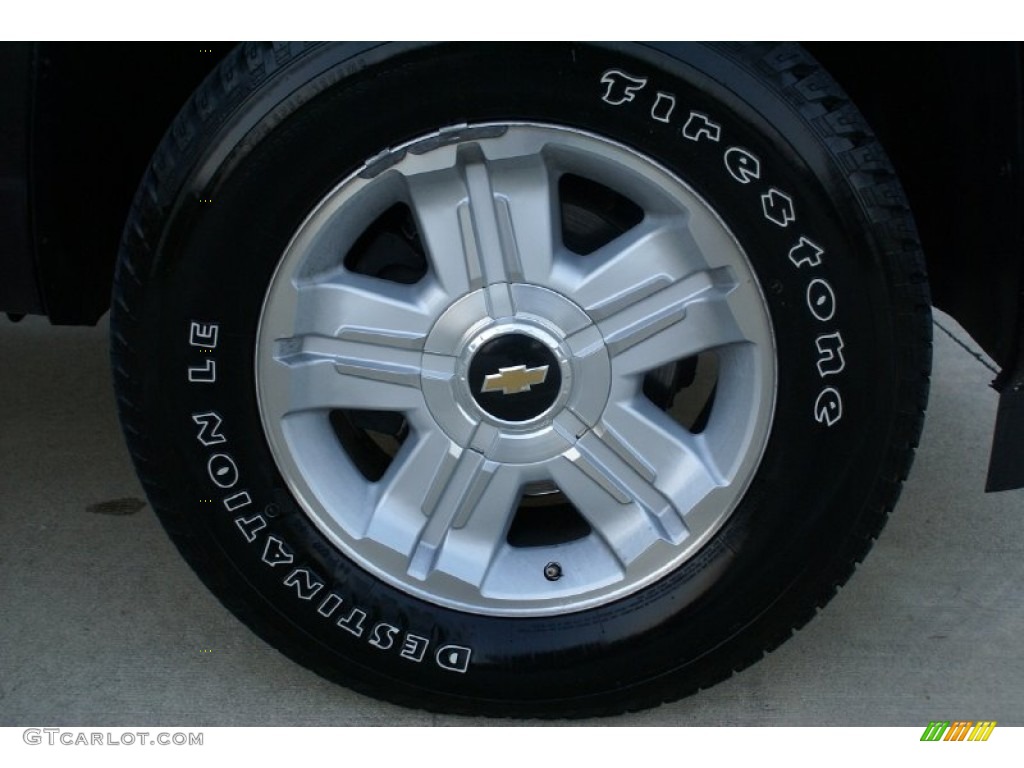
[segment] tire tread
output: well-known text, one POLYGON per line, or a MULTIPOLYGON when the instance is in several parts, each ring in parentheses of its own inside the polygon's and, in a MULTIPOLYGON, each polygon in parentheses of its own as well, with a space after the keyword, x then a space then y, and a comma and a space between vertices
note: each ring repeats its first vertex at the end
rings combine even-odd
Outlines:
MULTIPOLYGON (((810 621, 842 587, 865 558, 896 503, 921 434, 931 365, 930 300, 926 269, 910 208, 889 159, 862 117, 840 87, 806 50, 795 44, 724 45, 724 53, 768 84, 813 130, 852 185, 880 235, 880 249, 888 258, 893 305, 899 309, 895 320, 902 363, 897 384, 898 405, 882 473, 871 490, 871 500, 842 548, 831 557, 823 581, 795 586, 801 598, 787 601, 785 620, 773 620, 754 649, 727 667, 708 668, 696 682, 683 686, 674 678, 595 703, 566 703, 540 711, 511 705, 498 714, 562 718, 622 714, 677 699, 710 687, 764 657, 810 621)), ((163 221, 169 210, 189 194, 183 186, 205 143, 229 115, 270 78, 311 47, 295 44, 245 44, 233 50, 190 98, 164 136, 135 196, 121 243, 113 287, 111 326, 111 358, 120 418, 137 471, 153 507, 180 552, 222 602, 266 640, 321 674, 327 672, 314 654, 305 651, 278 626, 266 620, 259 599, 236 594, 188 516, 171 502, 173 496, 159 470, 158 454, 144 413, 141 313, 146 301, 163 221)), ((390 689, 353 679, 351 686, 367 694, 413 707, 424 705, 390 689)), ((444 700, 444 710, 467 715, 482 714, 477 702, 444 700)))

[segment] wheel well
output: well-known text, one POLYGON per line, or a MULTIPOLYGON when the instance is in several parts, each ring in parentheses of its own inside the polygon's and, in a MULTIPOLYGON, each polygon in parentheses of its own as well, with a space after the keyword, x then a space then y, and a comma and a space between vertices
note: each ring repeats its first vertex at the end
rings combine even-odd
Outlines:
POLYGON ((31 240, 34 244, 36 275, 46 312, 54 324, 92 324, 109 308, 114 263, 122 231, 135 190, 158 143, 183 103, 233 45, 221 43, 178 43, 157 45, 138 43, 39 43, 33 47, 30 161, 31 240))
POLYGON ((892 160, 912 206, 927 261, 933 303, 956 318, 1002 367, 1012 366, 1019 346, 1022 268, 1022 176, 1022 50, 1020 44, 844 44, 808 45, 811 51, 844 87, 878 134, 892 160))

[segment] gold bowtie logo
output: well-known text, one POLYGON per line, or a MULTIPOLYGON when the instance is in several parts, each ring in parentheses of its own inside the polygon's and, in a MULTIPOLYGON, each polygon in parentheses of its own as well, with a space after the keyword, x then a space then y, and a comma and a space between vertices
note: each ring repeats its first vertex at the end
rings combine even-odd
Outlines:
POLYGON ((500 368, 498 373, 485 376, 481 392, 484 393, 500 391, 506 395, 514 394, 529 391, 533 385, 538 385, 545 382, 548 370, 548 365, 527 369, 525 364, 511 367, 500 368))

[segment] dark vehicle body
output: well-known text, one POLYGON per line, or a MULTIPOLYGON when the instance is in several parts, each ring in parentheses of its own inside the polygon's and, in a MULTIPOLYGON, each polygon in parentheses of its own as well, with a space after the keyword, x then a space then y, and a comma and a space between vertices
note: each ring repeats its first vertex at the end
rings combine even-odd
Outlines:
MULTIPOLYGON (((806 46, 850 95, 879 136, 898 173, 912 207, 926 256, 934 305, 955 317, 1001 368, 993 384, 1001 395, 988 484, 989 491, 1024 486, 1024 353, 1024 226, 1022 222, 1024 143, 1023 47, 1016 43, 999 44, 810 44, 806 46)), ((125 44, 10 43, 0 46, 0 310, 14 319, 26 314, 47 315, 54 324, 94 324, 107 310, 117 248, 137 184, 156 147, 181 105, 233 46, 225 43, 125 44)))

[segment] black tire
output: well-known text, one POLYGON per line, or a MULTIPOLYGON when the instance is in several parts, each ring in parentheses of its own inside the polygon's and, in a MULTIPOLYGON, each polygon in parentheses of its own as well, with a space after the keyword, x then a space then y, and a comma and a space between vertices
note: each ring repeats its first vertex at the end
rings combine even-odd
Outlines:
MULTIPOLYGON (((714 684, 775 648, 831 597, 865 555, 899 495, 921 428, 930 364, 929 301, 923 263, 908 206, 883 151, 843 92, 803 49, 794 45, 436 45, 244 45, 230 54, 184 107, 155 154, 127 222, 115 283, 112 315, 113 363, 121 418, 136 467, 155 510, 185 558, 223 603, 263 638, 307 668, 373 696, 439 711, 497 715, 572 716, 615 713, 654 705, 714 684), (504 615, 481 597, 480 605, 408 586, 342 535, 333 538, 298 500, 264 429, 255 378, 259 325, 275 271, 303 221, 330 192, 359 170, 368 179, 413 155, 427 155, 440 145, 488 146, 477 125, 557 126, 622 148, 692 188, 735 238, 751 267, 774 335, 772 409, 763 447, 749 448, 752 471, 698 548, 668 557, 621 592, 595 590, 596 598, 504 615), (441 128, 465 126, 422 144, 441 128), (420 140, 405 154, 393 149, 420 140)), ((586 201, 607 204, 591 225, 570 222, 594 211, 563 212, 563 230, 604 242, 635 225, 635 212, 606 177, 586 201)), ((661 406, 693 378, 681 364, 668 376, 645 378, 647 399, 661 406)), ((415 284, 431 266, 394 259, 392 283, 415 284)), ((688 427, 696 433, 716 418, 713 393, 688 427)), ((350 242, 335 258, 350 272, 364 271, 350 242)), ((382 451, 363 444, 355 450, 340 437, 346 454, 371 460, 382 451)), ((365 438, 364 422, 342 428, 365 438)), ((380 472, 363 467, 369 485, 380 472)))

